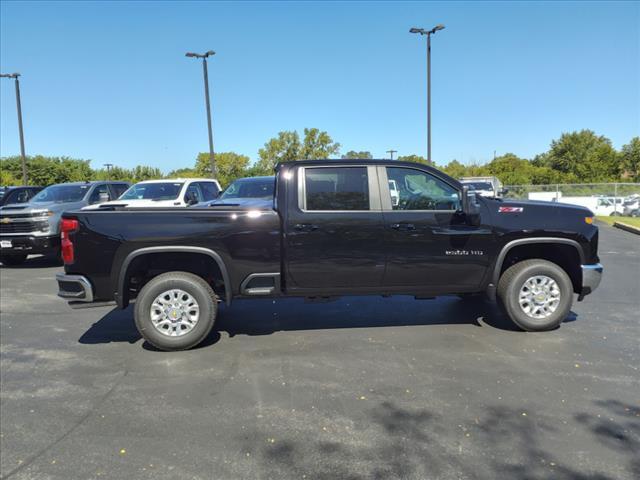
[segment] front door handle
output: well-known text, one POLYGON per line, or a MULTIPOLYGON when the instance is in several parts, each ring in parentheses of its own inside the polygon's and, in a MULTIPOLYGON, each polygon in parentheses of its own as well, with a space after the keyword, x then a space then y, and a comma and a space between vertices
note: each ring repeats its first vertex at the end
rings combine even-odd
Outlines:
POLYGON ((391 228, 395 230, 402 231, 410 231, 415 230, 415 225, 410 223, 395 223, 390 225, 391 228))
POLYGON ((294 225, 294 229, 298 231, 309 232, 318 230, 318 225, 302 223, 304 224, 296 224, 294 225))

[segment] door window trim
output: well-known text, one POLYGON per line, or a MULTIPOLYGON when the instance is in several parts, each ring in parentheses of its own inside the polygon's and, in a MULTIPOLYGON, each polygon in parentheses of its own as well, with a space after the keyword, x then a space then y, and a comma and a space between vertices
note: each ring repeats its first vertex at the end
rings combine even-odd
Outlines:
POLYGON ((297 205, 300 211, 308 214, 319 213, 369 213, 382 211, 382 208, 380 195, 378 174, 376 166, 357 164, 353 164, 345 165, 341 164, 339 165, 317 165, 319 166, 306 165, 298 168, 298 200, 297 205), (306 210, 306 169, 333 168, 358 168, 366 168, 368 182, 369 198, 369 210, 306 210))
POLYGON ((389 182, 386 168, 401 168, 409 170, 413 170, 425 175, 429 175, 441 181, 449 186, 458 193, 459 202, 461 202, 461 190, 444 179, 428 171, 417 168, 400 165, 397 166, 386 164, 377 167, 378 171, 378 179, 382 212, 405 213, 425 212, 438 213, 454 213, 460 211, 460 208, 456 210, 394 210, 391 201, 391 196, 389 186, 389 182))

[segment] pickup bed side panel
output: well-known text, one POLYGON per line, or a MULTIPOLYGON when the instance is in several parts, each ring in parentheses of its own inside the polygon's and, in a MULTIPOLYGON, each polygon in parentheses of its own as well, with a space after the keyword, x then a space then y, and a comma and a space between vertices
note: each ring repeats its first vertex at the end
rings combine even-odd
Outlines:
POLYGON ((221 210, 172 208, 171 209, 73 212, 67 216, 79 219, 80 227, 75 244, 76 263, 64 267, 67 274, 80 273, 88 277, 93 284, 96 300, 112 300, 117 290, 121 267, 129 254, 139 249, 150 247, 166 248, 180 246, 192 246, 213 250, 223 260, 230 278, 232 294, 237 295, 242 281, 251 273, 272 273, 280 271, 280 221, 276 211, 250 211, 239 209, 221 210))

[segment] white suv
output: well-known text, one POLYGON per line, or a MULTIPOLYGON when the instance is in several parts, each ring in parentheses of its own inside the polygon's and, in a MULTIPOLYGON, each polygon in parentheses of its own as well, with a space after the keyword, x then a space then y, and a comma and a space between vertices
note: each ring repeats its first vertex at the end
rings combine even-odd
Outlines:
POLYGON ((127 190, 116 200, 96 205, 85 207, 85 209, 95 209, 107 206, 136 207, 184 207, 217 198, 221 190, 220 183, 216 179, 196 178, 189 178, 185 179, 167 179, 142 181, 132 186, 127 190))

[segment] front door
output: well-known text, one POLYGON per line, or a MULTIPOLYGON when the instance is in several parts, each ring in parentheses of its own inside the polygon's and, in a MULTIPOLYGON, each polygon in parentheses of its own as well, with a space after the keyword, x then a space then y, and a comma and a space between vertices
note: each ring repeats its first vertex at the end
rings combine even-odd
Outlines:
POLYGON ((380 286, 385 266, 384 237, 384 226, 381 211, 376 167, 356 165, 336 166, 301 167, 297 169, 298 190, 290 189, 287 216, 285 223, 285 253, 288 288, 314 289, 319 290, 339 287, 343 290, 380 286))
POLYGON ((382 167, 378 167, 387 249, 387 265, 383 282, 385 286, 413 286, 447 290, 480 285, 488 267, 493 241, 493 234, 490 227, 469 225, 460 210, 460 191, 442 178, 425 170, 402 166, 394 167, 382 167))

